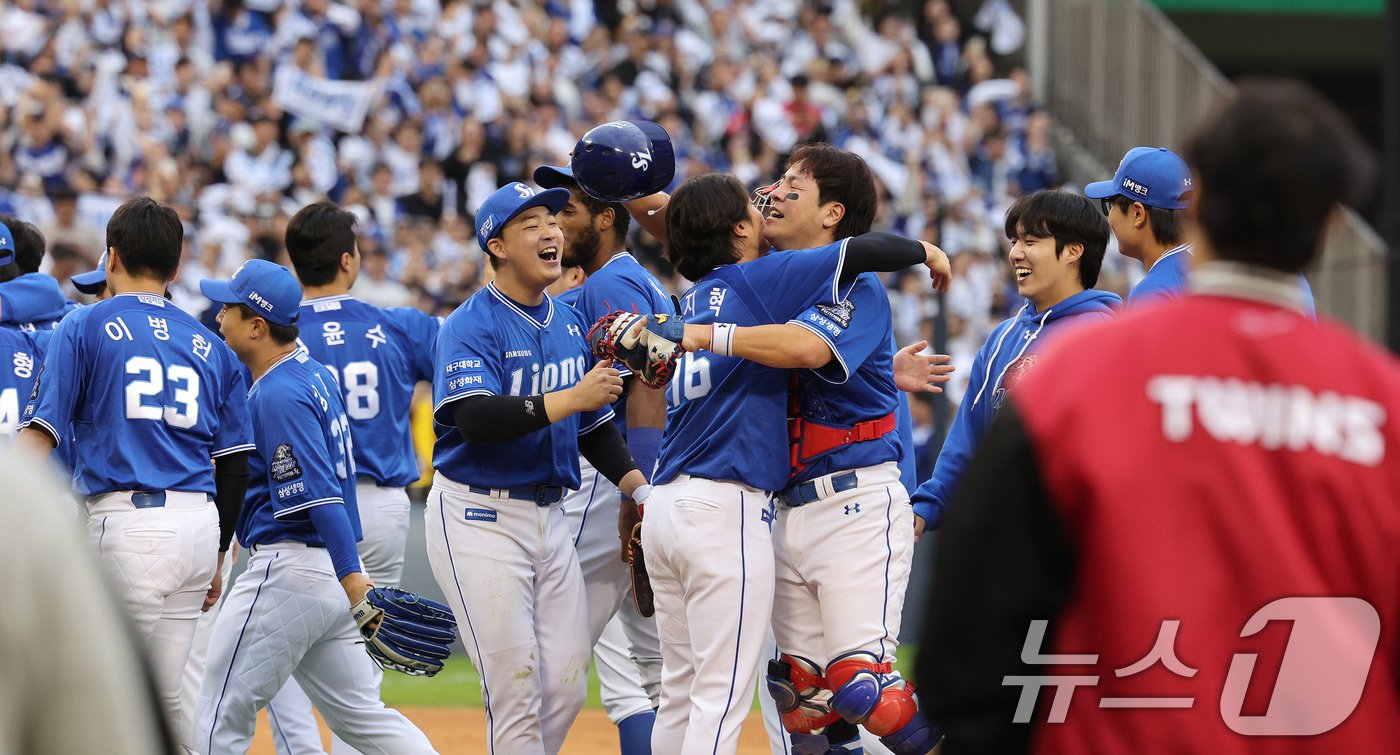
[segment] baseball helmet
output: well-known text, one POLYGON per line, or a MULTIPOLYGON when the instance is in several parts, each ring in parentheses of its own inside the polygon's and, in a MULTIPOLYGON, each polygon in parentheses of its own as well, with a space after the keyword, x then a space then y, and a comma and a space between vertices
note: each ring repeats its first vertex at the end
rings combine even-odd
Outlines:
POLYGON ((659 192, 671 183, 675 173, 675 155, 669 136, 662 126, 650 121, 639 120, 609 122, 593 128, 582 137, 574 148, 570 166, 575 180, 588 195, 605 202, 627 201, 659 192))

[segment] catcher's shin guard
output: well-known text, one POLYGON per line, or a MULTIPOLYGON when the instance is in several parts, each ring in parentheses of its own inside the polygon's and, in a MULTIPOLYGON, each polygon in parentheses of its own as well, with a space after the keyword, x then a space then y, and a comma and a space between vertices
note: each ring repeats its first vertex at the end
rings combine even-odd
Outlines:
POLYGON ((828 666, 826 680, 832 691, 830 708, 848 722, 862 725, 870 732, 881 738, 881 742, 897 755, 926 755, 942 738, 941 728, 931 722, 919 711, 912 684, 891 673, 890 663, 877 663, 874 654, 858 650, 839 657, 828 666))
MULTIPOLYGON (((880 741, 896 755, 926 755, 941 741, 943 734, 941 727, 929 720, 916 708, 908 722, 894 732, 880 737, 880 741)), ((874 733, 875 729, 869 729, 874 733)))
POLYGON ((778 660, 770 661, 767 679, 767 688, 777 707, 784 727, 790 734, 819 734, 827 725, 840 720, 840 716, 818 699, 818 694, 824 691, 825 684, 820 667, 808 659, 782 654, 778 660))

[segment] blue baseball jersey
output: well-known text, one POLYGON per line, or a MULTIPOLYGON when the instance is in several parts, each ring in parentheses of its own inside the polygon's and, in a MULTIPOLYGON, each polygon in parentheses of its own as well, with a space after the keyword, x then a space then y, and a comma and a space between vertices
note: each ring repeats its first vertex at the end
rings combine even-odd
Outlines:
POLYGON ((578 436, 613 418, 611 406, 567 417, 517 439, 496 443, 468 442, 454 423, 453 402, 474 395, 535 396, 575 386, 595 362, 585 338, 588 326, 582 314, 546 295, 542 304, 531 308, 509 299, 492 284, 477 292, 444 321, 436 346, 434 389, 435 420, 438 434, 432 463, 437 471, 455 482, 494 488, 508 488, 529 485, 560 485, 575 489, 580 486, 578 436))
MULTIPOLYGON (((1149 302, 1178 298, 1186 293, 1189 287, 1189 275, 1191 267, 1191 246, 1183 244, 1164 253, 1147 272, 1144 277, 1130 292, 1127 298, 1127 307, 1133 307, 1149 302)), ((1310 285, 1305 276, 1299 274, 1298 281, 1301 299, 1305 311, 1311 318, 1316 319, 1316 305, 1310 285)))
POLYGON ((86 495, 128 490, 166 490, 213 493, 215 489, 211 458, 251 448, 245 381, 233 352, 212 332, 159 295, 128 293, 77 310, 65 317, 52 335, 33 396, 26 410, 25 425, 39 426, 57 440, 72 434, 75 489, 86 495))
POLYGON ((245 501, 236 530, 239 542, 246 546, 292 541, 324 546, 308 514, 311 508, 322 505, 345 505, 356 542, 362 538, 355 488, 355 464, 351 428, 335 379, 328 370, 299 348, 281 359, 254 383, 247 396, 255 449, 249 457, 250 476, 245 501))
POLYGON ((901 455, 899 463, 901 482, 908 493, 912 495, 919 485, 915 442, 913 432, 914 426, 909 395, 899 390, 896 423, 896 432, 901 449, 901 455))
POLYGON ((12 329, 0 329, 0 437, 12 437, 17 433, 23 420, 23 413, 31 395, 42 364, 43 353, 31 334, 12 329))
MULTIPOLYGON (((839 301, 816 303, 791 321, 823 338, 836 357, 821 369, 798 371, 799 409, 805 422, 830 427, 848 427, 887 416, 898 409, 898 391, 895 386, 892 361, 894 352, 889 298, 877 275, 869 273, 859 276, 850 291, 839 301)), ((904 451, 898 432, 891 432, 880 438, 848 444, 810 459, 802 459, 806 466, 794 472, 792 482, 799 483, 835 472, 861 468, 901 459, 904 451)))
POLYGON ((561 293, 554 297, 556 302, 577 308, 577 304, 581 291, 581 286, 576 286, 561 293))
POLYGON ((1132 288, 1127 297, 1127 305, 1131 307, 1151 301, 1156 301, 1178 297, 1186 293, 1191 263, 1191 253, 1189 245, 1181 245, 1164 253, 1147 272, 1142 280, 1132 288))
MULTIPOLYGON (((628 252, 620 252, 608 260, 579 287, 580 292, 576 306, 590 326, 606 315, 619 310, 642 314, 674 314, 674 306, 659 281, 628 252)), ((625 436, 626 424, 626 391, 614 405, 616 423, 625 436)), ((618 369, 625 378, 631 374, 625 365, 617 364, 618 369)))
POLYGON ((323 364, 338 380, 354 440, 354 454, 357 472, 383 486, 405 487, 421 477, 411 437, 410 410, 415 385, 419 380, 432 381, 432 347, 439 328, 439 320, 413 308, 378 308, 344 295, 317 298, 303 302, 299 315, 300 340, 313 359, 323 364))
MULTIPOLYGON (((789 370, 771 368, 747 360, 705 352, 685 353, 669 386, 667 424, 661 447, 656 483, 667 483, 681 473, 712 480, 736 481, 763 490, 782 490, 790 477, 790 458, 786 442, 789 370)), ((785 323, 818 302, 839 302, 838 280, 845 249, 845 240, 816 249, 776 252, 747 263, 721 266, 701 279, 680 299, 684 321, 694 324, 732 323, 741 327, 785 323)))

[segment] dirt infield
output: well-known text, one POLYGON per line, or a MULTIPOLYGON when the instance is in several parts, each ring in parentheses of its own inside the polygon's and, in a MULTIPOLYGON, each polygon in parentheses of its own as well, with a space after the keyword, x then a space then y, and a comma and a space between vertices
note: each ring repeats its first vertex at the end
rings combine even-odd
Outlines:
MULTIPOLYGON (((439 752, 445 755, 486 755, 484 710, 479 708, 427 707, 402 707, 401 711, 424 730, 439 752)), ((561 755, 607 755, 618 752, 618 739, 616 729, 601 710, 583 710, 571 730, 561 755)), ((755 713, 745 721, 738 752, 742 755, 767 755, 769 749, 761 718, 755 713)), ((250 755, 276 755, 265 714, 259 714, 259 724, 250 755)), ((321 724, 323 745, 329 750, 329 731, 321 724)))

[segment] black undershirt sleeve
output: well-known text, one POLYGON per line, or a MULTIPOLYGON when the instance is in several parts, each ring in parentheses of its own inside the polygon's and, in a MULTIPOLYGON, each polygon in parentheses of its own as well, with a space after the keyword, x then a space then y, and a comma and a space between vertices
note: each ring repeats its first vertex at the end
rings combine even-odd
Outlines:
POLYGON ((607 421, 590 431, 579 436, 578 441, 580 453, 605 477, 616 486, 627 473, 638 468, 622 436, 612 421, 607 421))
MULTIPOLYGON (((932 593, 927 608, 917 667, 917 682, 930 718, 945 727, 944 753, 1026 752, 1030 744, 1031 724, 1014 724, 1013 718, 1023 686, 1002 684, 1006 675, 1046 675, 1046 667, 1025 665, 1020 658, 1031 621, 1041 619, 1050 621, 1043 649, 1052 641, 1058 617, 1072 596, 1075 555, 1072 537, 1043 483, 1038 456, 1015 409, 1014 400, 1004 405, 982 442, 954 494, 938 536, 932 593)), ((1048 703, 1054 690, 1047 687, 1039 692, 1039 702, 1048 703)))
POLYGON ((928 257, 920 242, 896 235, 882 232, 871 232, 850 238, 847 244, 840 280, 846 282, 866 272, 893 272, 924 263, 928 257))
POLYGON ((551 422, 545 411, 543 395, 527 396, 475 395, 459 399, 453 403, 453 418, 460 433, 468 442, 503 442, 516 439, 548 426, 551 422))
POLYGON ((248 460, 248 452, 243 451, 224 455, 214 459, 214 475, 216 492, 214 498, 219 517, 220 535, 220 553, 229 549, 244 501, 250 474, 248 460))

